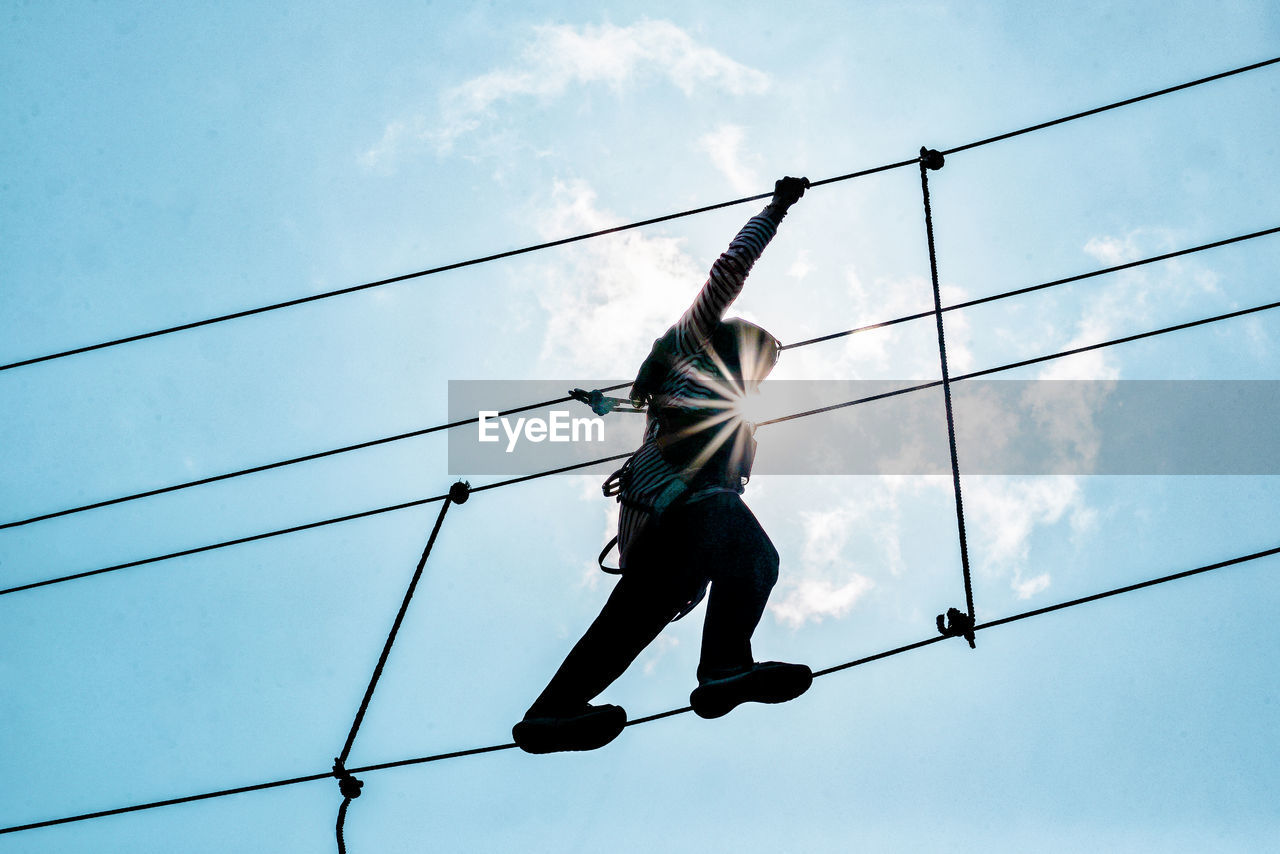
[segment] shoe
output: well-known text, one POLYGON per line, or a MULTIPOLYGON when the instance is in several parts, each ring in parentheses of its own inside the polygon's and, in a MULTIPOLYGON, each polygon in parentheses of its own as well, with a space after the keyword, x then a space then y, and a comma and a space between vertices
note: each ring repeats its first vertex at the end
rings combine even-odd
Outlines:
POLYGON ((695 713, 702 718, 711 719, 723 716, 744 702, 779 703, 794 699, 807 691, 812 683, 812 672, 807 665, 778 662, 758 662, 743 667, 735 672, 703 681, 691 694, 690 701, 695 713))
POLYGON ((560 716, 528 716, 512 728, 514 742, 527 753, 538 754, 566 751, 582 751, 600 748, 614 740, 623 730, 627 721, 626 711, 620 706, 607 704, 598 706, 585 706, 581 712, 560 716))

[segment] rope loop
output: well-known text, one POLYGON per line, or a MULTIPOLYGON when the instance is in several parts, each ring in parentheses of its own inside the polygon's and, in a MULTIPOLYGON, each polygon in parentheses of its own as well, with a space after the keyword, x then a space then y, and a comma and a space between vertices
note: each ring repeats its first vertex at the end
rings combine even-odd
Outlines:
POLYGON ((352 775, 345 767, 344 760, 339 757, 334 760, 332 775, 338 780, 340 791, 344 798, 351 800, 359 797, 364 783, 352 775))
POLYGON ((605 498, 619 496, 627 486, 631 475, 630 466, 631 459, 628 459, 627 463, 610 475, 602 485, 601 489, 605 498))

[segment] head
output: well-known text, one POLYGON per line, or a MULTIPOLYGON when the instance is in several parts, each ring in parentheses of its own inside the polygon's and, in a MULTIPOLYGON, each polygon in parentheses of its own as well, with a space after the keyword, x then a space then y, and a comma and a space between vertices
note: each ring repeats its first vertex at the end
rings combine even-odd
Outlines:
POLYGON ((780 354, 780 342, 764 329, 740 318, 733 318, 719 323, 711 338, 710 347, 716 365, 737 390, 744 394, 754 392, 775 367, 780 354))
MULTIPOLYGON (((739 318, 718 322, 707 345, 718 377, 713 378, 727 385, 734 395, 741 396, 755 391, 776 365, 781 347, 777 339, 760 327, 739 318)), ((641 367, 632 388, 631 395, 633 400, 646 401, 659 387, 671 367, 670 353, 675 332, 674 326, 662 337, 656 340, 650 353, 641 367)))

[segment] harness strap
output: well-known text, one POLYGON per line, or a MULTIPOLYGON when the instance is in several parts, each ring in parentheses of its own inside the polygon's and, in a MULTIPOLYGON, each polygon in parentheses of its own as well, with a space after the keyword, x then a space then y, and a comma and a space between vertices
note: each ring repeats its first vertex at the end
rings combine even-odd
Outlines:
POLYGON ((605 560, 609 553, 618 544, 618 537, 614 536, 605 546, 598 556, 598 564, 601 570, 610 574, 620 575, 624 571, 619 567, 613 567, 605 564, 605 560))
POLYGON ((631 461, 629 458, 627 463, 608 477, 602 485, 602 491, 605 497, 613 497, 619 495, 623 489, 625 484, 625 480, 629 477, 629 466, 631 461))

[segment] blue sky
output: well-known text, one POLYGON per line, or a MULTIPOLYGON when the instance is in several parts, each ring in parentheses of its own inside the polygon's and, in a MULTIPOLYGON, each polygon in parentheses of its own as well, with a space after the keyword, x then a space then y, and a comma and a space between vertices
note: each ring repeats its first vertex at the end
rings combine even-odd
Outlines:
MULTIPOLYGON (((1269 3, 865 3, 851 4, 335 4, 4 4, 0 122, 0 361, 10 361, 758 192, 783 173, 823 178, 951 146, 1280 54, 1280 17, 1269 3)), ((350 851, 744 850, 1255 851, 1276 844, 1279 594, 1274 558, 982 633, 977 651, 950 642, 821 679, 802 700, 708 722, 686 715, 635 728, 593 754, 533 758, 514 751, 371 774, 347 821, 350 851)), ((651 342, 682 310, 754 204, 0 375, 0 514, 5 520, 426 426, 445 419, 448 380, 629 378, 651 342)), ((326 770, 339 749, 436 511, 433 505, 1 597, 3 826, 326 770)), ((1275 67, 954 156, 930 179, 944 301, 959 301, 1279 224, 1275 67)), ((613 518, 594 477, 564 476, 485 493, 451 511, 352 754, 353 766, 501 742, 609 592, 592 562, 613 518)), ((987 619, 1278 545, 1276 477, 967 477, 964 482, 978 617, 987 619)), ((933 615, 963 601, 949 477, 757 477, 746 496, 783 554, 783 576, 756 637, 757 655, 824 667, 931 635, 933 615)), ((0 575, 7 586, 437 494, 451 482, 441 434, 0 533, 0 575)), ((813 190, 789 215, 733 309, 790 341, 932 307, 917 172, 908 168, 813 190)), ((950 367, 959 373, 1275 300, 1278 243, 1271 237, 947 315, 950 367)), ((329 781, 0 837, 3 851, 330 851, 338 788, 329 781)), ((1270 312, 1021 370, 1017 379, 1280 379, 1280 329, 1270 312)), ((927 321, 787 353, 776 378, 934 379, 937 335, 927 321)), ((694 682, 700 615, 672 626, 604 697, 638 716, 685 704, 694 682)), ((957 412, 961 455, 983 436, 957 412)), ((1068 429, 1091 429, 1089 400, 1068 429)))

